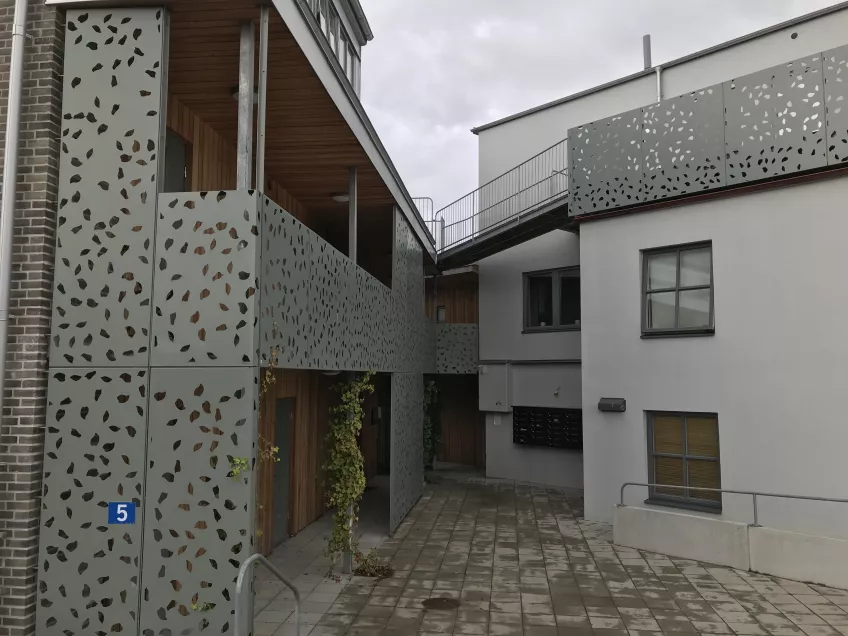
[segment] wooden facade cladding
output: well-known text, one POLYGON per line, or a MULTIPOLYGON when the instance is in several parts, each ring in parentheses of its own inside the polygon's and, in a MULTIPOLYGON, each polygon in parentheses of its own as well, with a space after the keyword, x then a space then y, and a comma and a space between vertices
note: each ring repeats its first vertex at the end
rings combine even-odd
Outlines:
MULTIPOLYGON (((331 387, 338 381, 338 377, 325 376, 316 371, 273 369, 274 380, 263 397, 260 406, 260 436, 274 446, 285 447, 281 440, 274 439, 277 399, 292 398, 294 403, 289 449, 290 453, 289 535, 294 535, 323 514, 326 510, 324 483, 322 467, 325 460, 325 439, 329 430, 329 411, 337 396, 331 387)), ((257 543, 257 550, 267 555, 272 551, 273 487, 273 464, 269 461, 260 461, 257 488, 259 508, 257 526, 262 531, 257 543)))
POLYGON ((485 453, 485 414, 478 409, 478 375, 451 375, 449 376, 437 376, 436 380, 439 396, 441 427, 441 442, 437 450, 437 459, 445 462, 482 467, 486 466, 485 453))
MULTIPOLYGON (((191 160, 188 178, 188 191, 203 191, 234 190, 236 185, 236 149, 230 142, 217 132, 177 98, 171 95, 168 103, 167 124, 170 129, 190 145, 191 153, 191 160)), ((262 192, 302 222, 308 225, 311 219, 307 208, 274 180, 269 178, 262 192)))
POLYGON ((434 285, 433 278, 428 278, 426 282, 426 309, 428 318, 433 320, 434 307, 445 306, 445 317, 444 322, 455 324, 478 324, 478 283, 476 274, 470 275, 463 274, 461 280, 452 281, 453 276, 439 276, 435 284, 436 292, 436 303, 433 302, 433 291, 434 285))

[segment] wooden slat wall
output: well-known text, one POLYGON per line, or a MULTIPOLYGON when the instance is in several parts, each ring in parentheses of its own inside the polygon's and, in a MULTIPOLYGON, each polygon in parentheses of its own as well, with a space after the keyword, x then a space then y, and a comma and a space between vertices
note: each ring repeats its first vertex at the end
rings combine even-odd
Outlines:
MULTIPOLYGON (((275 369, 273 373, 276 379, 263 397, 260 407, 260 435, 273 445, 280 446, 274 438, 276 400, 280 398, 294 398, 294 406, 290 461, 289 535, 294 535, 326 511, 325 493, 322 469, 325 459, 324 441, 329 430, 329 410, 336 395, 331 389, 334 379, 326 377, 315 371, 300 371, 275 369)), ((262 507, 258 514, 258 526, 262 531, 257 548, 266 555, 271 551, 273 508, 273 465, 269 462, 260 462, 258 473, 258 501, 262 507)))
POLYGON ((456 375, 448 377, 438 377, 436 381, 439 393, 442 440, 437 456, 440 461, 485 467, 485 414, 479 411, 478 398, 478 377, 474 375, 456 375))
MULTIPOLYGON (((468 284, 444 288, 437 282, 437 306, 445 306, 445 322, 455 324, 478 324, 478 289, 476 284, 468 284)), ((434 309, 432 279, 427 279, 426 308, 428 318, 432 319, 434 309)))
MULTIPOLYGON (((194 191, 233 190, 236 186, 236 149, 218 133, 201 119, 190 109, 176 98, 172 96, 169 101, 167 126, 191 145, 192 161, 189 177, 189 190, 194 191)), ((307 208, 291 195, 273 179, 268 179, 264 193, 282 208, 308 225, 310 220, 307 208)))

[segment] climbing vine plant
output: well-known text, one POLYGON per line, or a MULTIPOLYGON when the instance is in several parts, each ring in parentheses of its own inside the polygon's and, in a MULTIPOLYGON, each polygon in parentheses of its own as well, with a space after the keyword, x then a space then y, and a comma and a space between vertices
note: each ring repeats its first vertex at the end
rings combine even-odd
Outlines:
POLYGON ((352 529, 357 519, 359 502, 365 489, 364 459, 358 444, 358 436, 361 429, 364 415, 363 404, 365 396, 375 391, 372 382, 374 373, 369 371, 356 379, 341 383, 335 387, 341 394, 340 403, 331 409, 330 431, 327 438, 327 460, 324 466, 325 473, 328 505, 334 509, 333 528, 328 544, 328 554, 334 560, 349 550, 358 559, 362 557, 352 529))
POLYGON ((432 469, 437 447, 441 440, 441 435, 438 411, 438 391, 435 381, 431 380, 425 384, 424 400, 423 405, 424 414, 423 429, 423 464, 425 469, 432 469))

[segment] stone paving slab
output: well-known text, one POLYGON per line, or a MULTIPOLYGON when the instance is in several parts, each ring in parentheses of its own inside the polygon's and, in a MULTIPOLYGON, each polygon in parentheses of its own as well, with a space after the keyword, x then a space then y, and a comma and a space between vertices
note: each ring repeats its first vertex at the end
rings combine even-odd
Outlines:
MULTIPOLYGON (((304 545, 274 556, 295 575, 304 592, 301 634, 313 636, 432 636, 450 634, 522 636, 686 636, 690 634, 760 636, 848 636, 848 592, 615 546, 610 525, 584 521, 581 494, 550 487, 479 478, 458 478, 432 484, 393 537, 383 540, 377 552, 395 568, 394 576, 378 581, 353 577, 337 583, 324 576, 330 565, 316 557, 321 531, 298 540, 304 545), (431 598, 455 598, 460 605, 454 610, 424 610, 422 602, 431 598)), ((294 634, 291 595, 269 584, 258 588, 255 632, 258 636, 294 634)))

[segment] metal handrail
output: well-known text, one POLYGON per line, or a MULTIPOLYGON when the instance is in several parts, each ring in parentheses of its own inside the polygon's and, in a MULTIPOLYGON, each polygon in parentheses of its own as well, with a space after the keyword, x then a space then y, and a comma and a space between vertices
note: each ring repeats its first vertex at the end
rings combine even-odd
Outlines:
POLYGON ((294 610, 295 622, 295 635, 299 636, 300 630, 299 615, 299 611, 301 600, 299 590, 263 555, 259 553, 255 553, 243 562, 239 570, 237 578, 235 594, 235 636, 240 636, 240 631, 243 620, 243 607, 242 596, 246 575, 249 567, 258 562, 265 566, 270 571, 285 585, 294 593, 296 605, 294 610))
POLYGON ((767 492, 709 488, 703 487, 683 486, 664 484, 633 482, 626 482, 621 485, 619 506, 624 506, 624 491, 627 486, 634 486, 656 488, 656 487, 683 490, 695 490, 709 492, 717 492, 733 494, 748 495, 752 496, 753 510, 753 526, 760 527, 758 513, 757 497, 766 497, 801 500, 830 502, 837 503, 848 503, 848 499, 842 499, 801 495, 792 495, 780 493, 771 493, 767 492))
POLYGON ((519 224, 522 217, 548 203, 568 193, 567 154, 567 137, 499 176, 491 180, 436 212, 433 218, 443 222, 441 235, 437 241, 437 251, 441 252, 460 243, 475 239, 479 234, 518 219, 519 224), (550 188, 545 188, 546 183, 550 184, 550 188))

